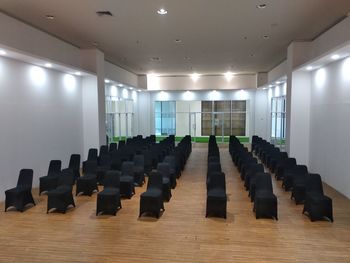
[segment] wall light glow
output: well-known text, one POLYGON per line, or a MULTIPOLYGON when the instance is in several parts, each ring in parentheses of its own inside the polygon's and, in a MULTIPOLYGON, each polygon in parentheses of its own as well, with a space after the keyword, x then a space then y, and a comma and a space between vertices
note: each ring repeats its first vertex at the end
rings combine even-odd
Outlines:
POLYGON ((326 70, 323 68, 322 68, 318 70, 317 71, 315 75, 315 83, 317 87, 323 87, 325 85, 326 79, 326 70))
POLYGON ((194 82, 198 81, 199 77, 200 79, 200 74, 196 73, 192 73, 194 74, 191 74, 191 78, 194 82))
POLYGON ((164 101, 168 100, 169 98, 169 94, 163 91, 162 91, 160 92, 159 92, 158 96, 159 100, 164 101))
POLYGON ((349 81, 350 83, 350 57, 348 58, 347 58, 343 61, 342 66, 342 70, 341 68, 342 73, 342 77, 345 81, 349 81))
POLYGON ((8 53, 4 50, 0 50, 0 55, 4 56, 5 55, 8 53))
POLYGON ((132 91, 132 97, 135 102, 137 99, 137 93, 134 89, 134 91, 132 91))
POLYGON ((63 81, 64 83, 65 89, 70 92, 73 92, 76 88, 76 79, 73 75, 67 74, 65 74, 64 77, 63 81))
POLYGON ((118 93, 117 86, 116 88, 113 84, 113 86, 111 86, 110 91, 112 97, 117 97, 118 93))
POLYGON ((238 93, 237 95, 239 96, 237 96, 239 100, 246 100, 248 98, 248 94, 245 90, 241 89, 238 93))
POLYGON ((187 91, 183 93, 183 99, 186 100, 193 100, 194 98, 194 93, 190 91, 187 91))
POLYGON ((307 68, 306 66, 306 70, 310 71, 314 69, 313 68, 312 66, 308 66, 307 68))
POLYGON ((107 83, 107 84, 111 82, 109 79, 105 79, 105 83, 107 83))
POLYGON ((128 90, 125 88, 124 87, 122 94, 124 99, 127 99, 129 94, 128 95, 128 90))
POLYGON ((331 56, 332 60, 338 60, 340 57, 340 55, 336 54, 335 54, 331 56))
POLYGON ((46 82, 47 77, 46 74, 45 70, 43 68, 36 66, 31 66, 30 68, 29 75, 30 73, 30 78, 33 84, 37 86, 43 86, 46 82))
POLYGON ((52 64, 50 63, 45 63, 45 67, 50 68, 52 68, 52 64))

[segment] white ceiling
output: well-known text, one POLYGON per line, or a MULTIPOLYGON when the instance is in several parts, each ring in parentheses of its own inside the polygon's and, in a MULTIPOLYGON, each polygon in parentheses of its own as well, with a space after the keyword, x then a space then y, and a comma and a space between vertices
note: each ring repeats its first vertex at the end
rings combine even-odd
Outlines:
POLYGON ((285 59, 287 47, 292 40, 311 40, 346 16, 350 10, 350 0, 157 0, 16 0, 0 0, 0 10, 77 46, 83 48, 92 47, 94 42, 98 42, 98 48, 104 52, 107 60, 138 74, 153 73, 172 75, 180 75, 195 72, 203 74, 220 74, 227 71, 242 73, 266 72, 285 59), (107 10, 113 13, 114 17, 98 17, 95 11, 107 10), (162 17, 155 12, 160 8, 168 9, 168 14, 162 17), (262 3, 268 4, 266 8, 261 10, 255 7, 262 3), (55 20, 49 20, 44 17, 49 14, 55 16, 55 20), (175 43, 174 39, 181 39, 182 43, 175 43), (155 57, 159 57, 161 61, 151 61, 155 57), (270 39, 264 40, 263 35, 268 35, 270 39))

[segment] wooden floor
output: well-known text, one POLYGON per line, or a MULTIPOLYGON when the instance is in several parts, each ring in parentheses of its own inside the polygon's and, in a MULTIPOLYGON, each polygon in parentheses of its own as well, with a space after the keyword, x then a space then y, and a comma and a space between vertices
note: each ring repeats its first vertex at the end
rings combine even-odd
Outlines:
POLYGON ((256 220, 252 208, 237 171, 229 157, 227 148, 221 148, 221 160, 223 169, 226 174, 228 201, 228 219, 205 218, 206 190, 205 184, 206 170, 207 145, 196 145, 193 150, 186 167, 170 202, 165 204, 165 212, 159 220, 145 217, 138 219, 139 205, 139 196, 146 188, 137 188, 137 194, 130 200, 122 200, 122 208, 116 216, 95 216, 96 206, 96 194, 91 197, 80 196, 75 199, 77 207, 70 210, 65 214, 53 213, 46 215, 47 195, 39 197, 35 191, 34 195, 37 205, 22 213, 13 211, 4 212, 2 203, 0 215, 0 262, 210 262, 350 262, 350 201, 329 187, 325 187, 326 194, 333 198, 334 215, 335 223, 323 222, 312 222, 301 213, 303 206, 296 206, 290 199, 290 193, 286 193, 281 190, 280 182, 274 181, 274 191, 278 198, 279 221, 264 219, 256 220))

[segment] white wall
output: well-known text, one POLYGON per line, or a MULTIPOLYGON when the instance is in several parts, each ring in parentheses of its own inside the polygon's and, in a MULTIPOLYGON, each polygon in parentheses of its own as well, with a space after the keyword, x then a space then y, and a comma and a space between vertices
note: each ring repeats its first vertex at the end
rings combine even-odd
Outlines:
POLYGON ((314 173, 319 173, 324 181, 345 195, 350 199, 350 178, 349 174, 350 166, 349 167, 350 129, 349 119, 350 113, 350 58, 338 62, 332 63, 327 66, 312 73, 311 104, 310 114, 311 118, 310 127, 310 168, 314 173))
POLYGON ((310 128, 310 94, 311 84, 310 73, 302 71, 296 71, 298 72, 293 72, 292 77, 291 102, 290 122, 289 153, 290 156, 295 157, 299 165, 300 164, 309 165, 309 150, 310 128))
POLYGON ((70 155, 74 153, 83 154, 82 120, 81 79, 77 77, 52 70, 41 68, 0 56, 0 121, 1 125, 0 144, 0 200, 4 200, 4 191, 15 186, 17 181, 19 170, 23 168, 30 168, 34 170, 34 186, 38 186, 38 177, 46 175, 50 159, 61 159, 63 167, 67 167, 70 155))
POLYGON ((259 136, 265 139, 269 139, 270 138, 269 133, 269 129, 270 123, 269 119, 270 113, 269 103, 268 90, 258 89, 255 94, 255 114, 254 118, 255 122, 254 129, 254 134, 259 136))

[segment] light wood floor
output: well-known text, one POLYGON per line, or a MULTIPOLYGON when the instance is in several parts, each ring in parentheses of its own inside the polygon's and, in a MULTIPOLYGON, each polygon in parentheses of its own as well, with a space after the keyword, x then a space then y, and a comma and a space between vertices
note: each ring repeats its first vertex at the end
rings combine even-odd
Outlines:
POLYGON ((230 159, 227 148, 221 148, 221 157, 223 169, 226 174, 228 198, 228 220, 213 218, 205 219, 206 190, 205 186, 207 145, 195 146, 193 150, 186 167, 170 202, 165 204, 165 212, 159 220, 145 217, 138 220, 139 204, 139 196, 145 188, 137 188, 137 194, 130 200, 122 200, 122 208, 116 216, 95 216, 96 202, 96 194, 91 197, 80 196, 75 199, 77 207, 64 214, 54 213, 46 215, 47 195, 38 197, 37 192, 33 194, 38 205, 22 213, 13 211, 5 212, 3 202, 0 214, 0 262, 210 262, 350 262, 350 201, 329 187, 325 187, 326 194, 333 198, 334 216, 334 224, 325 221, 313 223, 301 213, 303 206, 296 206, 290 199, 290 193, 286 193, 281 190, 280 183, 274 180, 274 191, 278 198, 279 221, 264 219, 256 220, 249 200, 237 172, 230 159))

